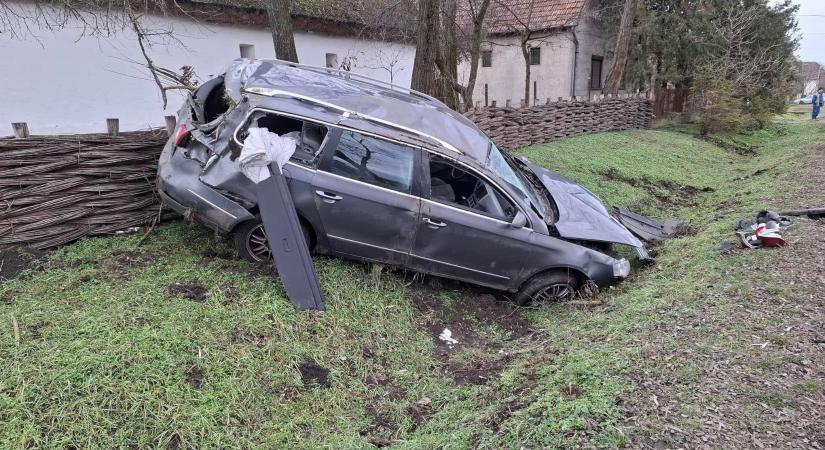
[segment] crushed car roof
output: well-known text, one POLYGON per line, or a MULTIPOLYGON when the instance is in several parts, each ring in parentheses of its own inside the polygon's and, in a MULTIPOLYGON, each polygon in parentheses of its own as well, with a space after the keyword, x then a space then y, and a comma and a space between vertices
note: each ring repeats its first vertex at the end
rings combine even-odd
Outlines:
POLYGON ((424 137, 436 142, 445 149, 465 154, 483 163, 486 159, 491 141, 469 120, 437 100, 422 93, 341 71, 300 65, 274 60, 254 60, 242 59, 234 61, 227 71, 225 77, 227 93, 238 101, 242 92, 272 97, 297 99, 317 108, 321 108, 341 114, 342 118, 356 117, 374 123, 424 137))

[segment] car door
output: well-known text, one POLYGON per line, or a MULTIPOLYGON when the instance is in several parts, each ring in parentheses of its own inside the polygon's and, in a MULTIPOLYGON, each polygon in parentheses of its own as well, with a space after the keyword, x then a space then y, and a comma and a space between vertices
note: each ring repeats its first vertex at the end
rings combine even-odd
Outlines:
POLYGON ((499 189, 468 166, 433 154, 425 157, 424 166, 429 188, 425 191, 409 264, 413 269, 502 289, 511 289, 520 276, 532 248, 529 242, 532 231, 529 226, 513 227, 512 222, 519 210, 517 205, 499 189))
POLYGON ((343 131, 336 147, 325 151, 320 168, 313 180, 316 206, 332 251, 346 256, 400 265, 405 264, 412 244, 417 222, 420 200, 415 194, 414 174, 421 158, 420 150, 352 131, 343 131))

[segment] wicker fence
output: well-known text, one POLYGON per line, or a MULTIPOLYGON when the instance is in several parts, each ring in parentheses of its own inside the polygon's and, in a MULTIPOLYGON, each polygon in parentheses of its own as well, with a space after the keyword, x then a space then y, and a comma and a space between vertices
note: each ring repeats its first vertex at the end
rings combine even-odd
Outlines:
POLYGON ((646 96, 632 96, 624 98, 604 98, 590 102, 574 101, 563 101, 524 108, 495 107, 479 108, 469 111, 465 115, 482 129, 501 147, 508 150, 514 150, 525 146, 544 143, 562 138, 607 131, 648 128, 653 118, 653 102, 646 96))
POLYGON ((153 189, 158 156, 167 137, 166 129, 150 131, 125 133, 115 136, 96 134, 27 137, 22 139, 0 138, 0 250, 16 246, 29 246, 40 249, 52 247, 73 241, 84 236, 108 234, 151 222, 159 211, 159 201, 153 189))
MULTIPOLYGON (((118 135, 116 119, 111 119, 109 125, 110 134, 95 134, 29 137, 25 124, 13 124, 15 133, 23 138, 0 138, 0 250, 18 246, 27 246, 44 249, 70 242, 85 236, 109 234, 151 222, 159 213, 159 200, 154 190, 157 159, 168 134, 174 127, 174 117, 169 117, 166 130, 122 133, 118 135)), ((651 101, 645 98, 606 99, 596 102, 561 102, 526 108, 488 108, 472 110, 466 114, 503 148, 513 149, 566 137, 596 132, 648 127, 653 116, 651 101)))

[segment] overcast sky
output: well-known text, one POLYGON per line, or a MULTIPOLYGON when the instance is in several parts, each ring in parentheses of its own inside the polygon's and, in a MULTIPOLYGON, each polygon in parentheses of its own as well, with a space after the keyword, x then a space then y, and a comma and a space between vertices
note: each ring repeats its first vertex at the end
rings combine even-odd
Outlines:
MULTIPOLYGON (((825 64, 825 0, 794 0, 800 7, 798 14, 799 33, 801 37, 797 55, 802 61, 815 61, 825 64)), ((776 4, 780 0, 771 0, 776 4)))

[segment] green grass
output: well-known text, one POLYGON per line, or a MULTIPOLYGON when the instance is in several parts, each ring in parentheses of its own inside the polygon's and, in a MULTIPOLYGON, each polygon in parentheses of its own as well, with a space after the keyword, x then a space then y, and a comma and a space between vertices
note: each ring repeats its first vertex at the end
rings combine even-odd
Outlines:
MULTIPOLYGON (((530 340, 510 340, 492 324, 475 324, 511 358, 505 370, 483 385, 460 385, 443 373, 442 362, 433 355, 433 339, 420 327, 421 316, 406 298, 417 286, 401 274, 385 273, 376 279, 364 265, 316 256, 315 262, 329 308, 324 313, 295 311, 286 299, 281 284, 240 261, 203 257, 206 252, 230 253, 226 243, 198 227, 177 223, 163 226, 139 248, 137 236, 89 239, 54 252, 42 269, 30 270, 0 287, 0 448, 170 448, 368 448, 381 440, 399 448, 494 448, 596 446, 619 447, 636 431, 624 423, 616 399, 632 390, 629 376, 640 369, 675 377, 687 389, 702 379, 700 366, 679 355, 670 366, 651 361, 650 354, 677 352, 681 344, 665 331, 673 323, 693 323, 709 304, 727 311, 724 299, 752 288, 727 274, 768 263, 770 256, 756 251, 734 259, 721 257, 712 245, 730 237, 734 222, 762 208, 779 208, 793 195, 794 181, 786 177, 824 134, 807 123, 780 123, 748 136, 720 136, 755 148, 756 155, 743 156, 698 139, 690 129, 673 128, 592 135, 523 149, 525 156, 592 189, 609 204, 632 205, 657 217, 680 216, 698 233, 669 241, 658 249, 657 262, 602 297, 615 308, 611 313, 557 306, 523 312, 541 334, 530 340), (206 300, 201 303, 167 293, 167 285, 192 281, 206 288, 206 300), (308 361, 329 369, 329 387, 303 382, 297 366, 308 361), (667 191, 650 187, 664 181, 708 190, 670 204, 667 191), (409 408, 424 397, 431 400, 429 417, 417 425, 409 408), (710 296, 704 286, 717 286, 722 298, 710 296), (377 373, 389 381, 381 384, 367 382, 377 373), (775 180, 783 179, 785 190, 774 189, 775 180), (606 174, 627 181, 609 181, 606 174)), ((696 325, 698 349, 736 349, 737 331, 705 333, 696 325)), ((775 370, 782 360, 768 353, 754 360, 754 370, 775 370)), ((752 394, 770 405, 788 405, 785 394, 759 391, 752 394)), ((442 298, 448 306, 462 301, 460 293, 445 288, 442 298)), ((470 361, 485 357, 471 351, 456 356, 470 361)))

